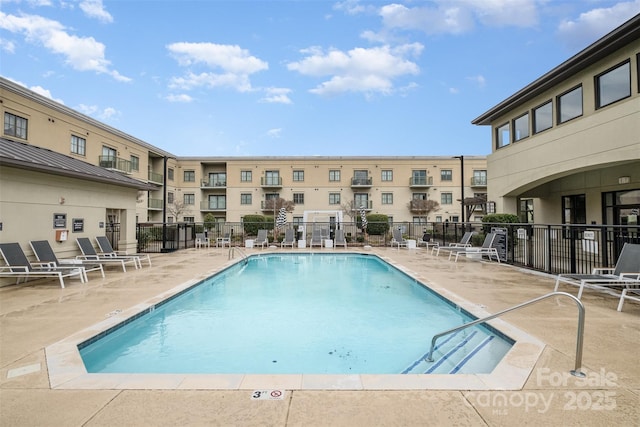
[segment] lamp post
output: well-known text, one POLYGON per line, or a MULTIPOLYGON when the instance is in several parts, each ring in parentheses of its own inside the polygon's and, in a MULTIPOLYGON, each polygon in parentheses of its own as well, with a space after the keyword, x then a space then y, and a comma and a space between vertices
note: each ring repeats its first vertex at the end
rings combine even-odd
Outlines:
MULTIPOLYGON (((460 183, 461 195, 461 200, 460 198, 461 204, 461 223, 464 223, 465 219, 464 204, 464 157, 465 156, 461 155, 457 156, 453 157, 456 158, 460 159, 460 168, 461 170, 460 175, 461 185, 460 183)), ((463 227, 464 229, 464 224, 463 227)))

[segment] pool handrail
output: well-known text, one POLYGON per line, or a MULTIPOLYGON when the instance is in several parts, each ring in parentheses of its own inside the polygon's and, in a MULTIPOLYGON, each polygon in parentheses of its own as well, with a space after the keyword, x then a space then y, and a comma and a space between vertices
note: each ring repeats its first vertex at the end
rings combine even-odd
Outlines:
POLYGON ((552 292, 533 299, 501 311, 494 314, 450 329, 437 334, 432 337, 430 350, 426 359, 427 362, 433 362, 433 354, 436 340, 441 337, 449 334, 478 324, 483 323, 507 313, 533 304, 550 297, 555 296, 565 296, 570 298, 576 302, 578 309, 578 321, 576 347, 575 368, 569 372, 576 377, 583 378, 587 376, 581 370, 583 345, 584 325, 585 308, 581 301, 577 297, 565 292, 552 292))
POLYGON ((231 246, 229 247, 228 258, 230 260, 234 258, 235 258, 235 251, 239 251, 245 263, 249 262, 248 261, 248 255, 240 248, 235 246, 231 246))

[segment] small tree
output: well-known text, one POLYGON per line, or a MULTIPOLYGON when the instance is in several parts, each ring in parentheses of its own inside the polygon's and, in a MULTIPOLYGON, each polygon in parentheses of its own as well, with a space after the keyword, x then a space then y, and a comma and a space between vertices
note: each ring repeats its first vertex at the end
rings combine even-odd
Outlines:
POLYGON ((367 220, 367 232, 372 235, 382 235, 386 234, 389 230, 389 223, 388 216, 384 214, 370 214, 366 216, 367 220))
POLYGON ((186 214, 190 214, 191 210, 190 206, 186 205, 183 201, 175 200, 173 203, 167 204, 167 209, 170 214, 174 217, 176 221, 179 221, 179 217, 182 215, 183 216, 186 214))
POLYGON ((487 202, 487 198, 486 194, 482 194, 474 197, 469 197, 464 199, 463 204, 465 208, 464 217, 464 222, 470 222, 471 217, 474 211, 478 208, 484 210, 487 202))
POLYGON ((411 212, 423 218, 425 223, 428 222, 428 215, 432 212, 440 210, 440 204, 434 200, 420 199, 413 199, 408 203, 408 207, 411 212))

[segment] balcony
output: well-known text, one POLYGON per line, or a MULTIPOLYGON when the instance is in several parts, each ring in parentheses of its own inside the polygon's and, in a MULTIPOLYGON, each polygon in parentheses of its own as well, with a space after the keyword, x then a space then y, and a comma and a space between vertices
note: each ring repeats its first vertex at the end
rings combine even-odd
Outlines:
POLYGON ((281 188, 282 186, 282 177, 261 177, 261 187, 264 188, 281 188))
POLYGON ((157 199, 149 198, 147 203, 149 211, 150 210, 162 210, 163 208, 163 200, 161 199, 157 199))
POLYGON ((216 189, 225 190, 227 184, 226 180, 211 180, 207 181, 202 181, 201 186, 202 189, 216 189))
POLYGON ((132 170, 132 162, 124 159, 112 156, 105 156, 101 155, 99 158, 99 166, 105 168, 122 172, 130 174, 132 170))
POLYGON ((163 174, 160 174, 150 171, 148 173, 148 181, 160 184, 163 184, 163 180, 164 178, 163 174))
POLYGON ((471 187, 487 187, 487 177, 485 176, 475 176, 471 178, 471 187))
POLYGON ((373 208, 373 202, 370 200, 364 203, 360 203, 354 202, 352 211, 359 211, 362 205, 363 206, 364 204, 365 211, 371 211, 373 208))
POLYGON ((425 176, 427 177, 411 177, 409 186, 412 188, 420 188, 429 187, 433 186, 433 177, 429 176, 425 176))
POLYGON ((201 201, 200 204, 200 211, 215 212, 222 212, 226 211, 226 203, 224 204, 207 201, 201 201))
POLYGON ((355 177, 351 179, 351 187, 354 188, 368 188, 372 186, 372 178, 355 178, 355 177))

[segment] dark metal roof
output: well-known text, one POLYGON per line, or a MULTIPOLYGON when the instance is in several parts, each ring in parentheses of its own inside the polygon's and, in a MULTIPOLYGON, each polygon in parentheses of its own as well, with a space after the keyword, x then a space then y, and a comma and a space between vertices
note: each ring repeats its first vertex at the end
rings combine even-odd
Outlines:
POLYGON ((40 147, 3 138, 0 138, 0 166, 7 166, 53 174, 132 188, 140 190, 157 190, 158 186, 129 177, 121 173, 99 167, 83 161, 40 147))
POLYGON ((587 67, 599 61, 627 45, 640 39, 640 13, 583 50, 514 94, 475 119, 471 123, 477 125, 488 125, 508 111, 515 109, 552 87, 558 84, 587 67))

